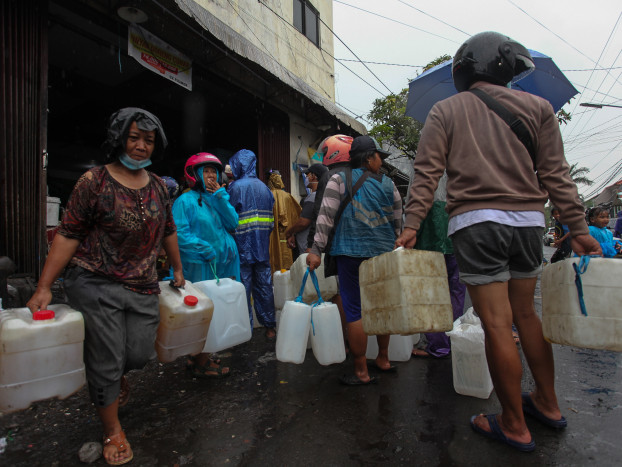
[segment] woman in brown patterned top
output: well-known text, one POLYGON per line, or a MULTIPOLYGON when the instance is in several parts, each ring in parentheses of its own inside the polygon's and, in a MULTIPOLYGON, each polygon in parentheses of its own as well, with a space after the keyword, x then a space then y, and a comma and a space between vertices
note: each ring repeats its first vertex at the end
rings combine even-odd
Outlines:
POLYGON ((154 355, 154 345, 159 316, 156 262, 158 253, 163 246, 174 269, 174 284, 183 287, 184 280, 177 242, 177 235, 166 187, 160 178, 145 170, 153 154, 164 150, 167 141, 159 119, 149 112, 135 108, 124 108, 112 115, 109 125, 107 143, 112 162, 102 167, 96 167, 83 174, 74 188, 60 227, 51 248, 35 293, 27 305, 33 312, 46 307, 52 299, 50 287, 65 268, 65 289, 70 306, 83 313, 85 324, 84 358, 90 395, 104 427, 104 458, 108 464, 119 465, 130 461, 134 456, 118 419, 118 407, 128 402, 129 390, 124 375, 128 370, 142 368, 154 355))

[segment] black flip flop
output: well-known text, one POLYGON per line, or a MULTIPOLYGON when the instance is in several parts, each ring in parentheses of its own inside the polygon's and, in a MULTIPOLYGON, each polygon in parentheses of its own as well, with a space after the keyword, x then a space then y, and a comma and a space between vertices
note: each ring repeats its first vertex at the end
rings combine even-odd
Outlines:
POLYGON ((397 366, 393 365, 390 365, 390 367, 385 369, 378 366, 376 362, 374 361, 367 366, 369 367, 383 373, 396 373, 397 371, 397 366))
POLYGON ((370 376, 370 380, 366 382, 359 379, 356 375, 351 374, 349 375, 342 375, 339 379, 342 384, 350 386, 357 386, 368 385, 377 383, 378 378, 374 376, 370 376))

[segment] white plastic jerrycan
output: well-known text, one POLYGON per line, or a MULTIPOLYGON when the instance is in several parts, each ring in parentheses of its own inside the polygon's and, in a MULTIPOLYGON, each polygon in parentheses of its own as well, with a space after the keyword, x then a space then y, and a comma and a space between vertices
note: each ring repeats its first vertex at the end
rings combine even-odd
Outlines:
POLYGON ((580 258, 571 258, 548 265, 544 268, 541 279, 542 297, 542 318, 543 334, 548 341, 564 345, 615 351, 622 351, 622 286, 620 280, 622 276, 622 261, 617 258, 590 258, 585 256, 580 258), (578 267, 578 273, 581 285, 581 299, 575 281, 577 275, 574 266, 578 267))
POLYGON ((276 309, 282 310, 287 300, 293 300, 296 296, 296 291, 291 278, 291 273, 289 270, 281 269, 280 271, 276 271, 273 275, 274 299, 276 309))
POLYGON ((195 288, 201 291, 211 299, 214 305, 214 310, 203 352, 213 353, 226 349, 250 340, 252 335, 245 286, 241 283, 229 278, 223 278, 215 280, 207 280, 194 283, 195 288))
POLYGON ((493 389, 493 385, 488 368, 484 340, 484 334, 479 317, 474 312, 471 306, 463 315, 455 321, 452 331, 446 333, 451 341, 452 368, 454 389, 457 393, 484 399, 488 399, 493 389))
MULTIPOLYGON (((324 254, 322 254, 322 261, 320 267, 314 271, 316 275, 321 295, 325 300, 331 300, 338 292, 336 276, 332 276, 327 278, 324 275, 324 254)), ((295 287, 300 284, 308 268, 306 261, 308 254, 306 253, 299 256, 290 269, 291 275, 291 279, 295 287)), ((308 281, 302 294, 302 301, 309 304, 318 300, 318 294, 313 284, 308 281)))
MULTIPOLYGON (((388 355, 390 361, 406 361, 410 360, 413 347, 413 336, 391 335, 389 343, 388 355)), ((375 334, 368 336, 366 358, 370 359, 374 359, 377 357, 379 348, 375 334)))
POLYGON ((0 411, 7 413, 26 408, 33 402, 55 397, 63 399, 78 391, 85 383, 85 370, 83 360, 84 323, 82 314, 65 305, 50 305, 48 310, 41 310, 32 315, 28 308, 19 308, 0 311, 0 411))
POLYGON ((176 288, 169 282, 162 281, 160 285, 161 293, 159 297, 160 321, 155 346, 159 361, 164 363, 173 361, 181 356, 192 355, 200 353, 204 347, 214 308, 212 300, 186 280, 185 288, 176 288))
POLYGON ((279 328, 277 335, 276 348, 276 356, 279 361, 284 362, 299 364, 303 363, 306 353, 310 329, 311 306, 306 304, 301 301, 287 301, 281 313, 279 328))
POLYGON ((286 301, 280 317, 279 330, 277 334, 276 349, 276 356, 279 361, 299 364, 303 363, 306 353, 311 327, 311 306, 302 301, 302 296, 309 274, 308 268, 301 280, 300 292, 295 301, 286 301))
POLYGON ((328 365, 345 361, 345 346, 341 321, 337 305, 329 302, 323 302, 312 307, 311 314, 311 332, 310 336, 313 353, 318 362, 322 365, 328 365))
POLYGON ((445 262, 443 253, 399 248, 364 261, 359 268, 359 278, 361 294, 362 323, 364 331, 369 335, 398 334, 407 335, 422 332, 445 332, 452 329, 453 317, 445 262))

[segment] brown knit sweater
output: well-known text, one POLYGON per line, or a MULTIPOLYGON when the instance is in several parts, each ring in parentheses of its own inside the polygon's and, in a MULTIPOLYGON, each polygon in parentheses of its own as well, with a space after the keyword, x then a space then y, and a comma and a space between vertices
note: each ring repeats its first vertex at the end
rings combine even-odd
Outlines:
POLYGON ((563 224, 568 225, 572 235, 589 234, 576 186, 569 176, 569 166, 565 159, 562 140, 557 119, 548 101, 530 94, 483 82, 477 82, 472 86, 480 88, 496 99, 525 123, 532 137, 536 153, 537 177, 534 172, 531 156, 506 123, 491 110, 476 96, 468 92, 463 92, 439 102, 431 109, 423 129, 414 166, 415 177, 411 186, 406 211, 405 227, 418 229, 433 201, 433 194, 445 168, 448 174, 447 193, 447 209, 450 217, 472 210, 489 209, 522 211, 529 210, 543 210, 548 197, 560 209, 563 224))

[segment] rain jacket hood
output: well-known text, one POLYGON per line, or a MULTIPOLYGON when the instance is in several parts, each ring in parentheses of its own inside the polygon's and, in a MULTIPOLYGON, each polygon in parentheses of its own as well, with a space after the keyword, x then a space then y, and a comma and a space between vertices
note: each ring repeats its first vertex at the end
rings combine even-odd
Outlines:
POLYGON ((135 121, 139 129, 143 131, 155 131, 156 137, 156 143, 153 156, 160 156, 168 144, 168 142, 162 125, 158 117, 147 111, 139 108, 129 107, 119 110, 111 115, 108 125, 107 136, 104 147, 109 158, 116 156, 124 149, 131 123, 135 121))
POLYGON ((214 265, 218 277, 234 277, 240 281, 240 272, 238 250, 232 234, 238 224, 238 216, 235 210, 229 202, 229 196, 223 187, 213 193, 208 193, 204 191, 191 190, 181 195, 174 203, 172 212, 177 227, 178 243, 183 267, 184 277, 193 282, 215 279, 212 269, 214 265))
POLYGON ((272 190, 280 190, 284 189, 284 184, 282 180, 281 175, 276 173, 272 173, 274 174, 271 174, 268 183, 268 188, 272 190))
POLYGON ((239 216, 239 224, 235 232, 235 237, 240 257, 240 262, 249 264, 269 262, 269 237, 274 225, 273 210, 274 198, 269 188, 257 178, 255 169, 256 165, 256 156, 252 151, 243 149, 235 153, 229 161, 235 179, 228 187, 231 203, 239 216))
MULTIPOLYGON (((204 193, 211 194, 206 191, 205 180, 204 182, 203 174, 205 167, 211 164, 206 164, 197 168, 196 171, 198 178, 197 180, 201 183, 196 183, 194 189, 195 189, 204 193)), ((221 173, 215 165, 211 165, 212 167, 216 168, 217 181, 220 185, 221 182, 221 173)))
POLYGON ((233 174, 234 180, 237 180, 246 177, 257 177, 256 172, 256 156, 251 150, 243 149, 234 154, 229 161, 230 166, 233 174))

